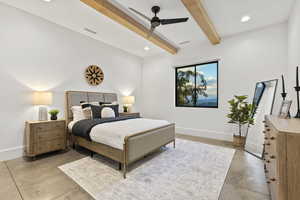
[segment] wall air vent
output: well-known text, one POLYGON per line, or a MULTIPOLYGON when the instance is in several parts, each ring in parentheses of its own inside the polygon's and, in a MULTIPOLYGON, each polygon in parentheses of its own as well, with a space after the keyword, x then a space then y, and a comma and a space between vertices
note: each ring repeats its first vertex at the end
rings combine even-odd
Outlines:
POLYGON ((189 41, 183 41, 178 44, 180 45, 185 45, 191 42, 189 41))
POLYGON ((97 32, 88 28, 84 28, 84 30, 88 32, 93 34, 97 34, 97 32))

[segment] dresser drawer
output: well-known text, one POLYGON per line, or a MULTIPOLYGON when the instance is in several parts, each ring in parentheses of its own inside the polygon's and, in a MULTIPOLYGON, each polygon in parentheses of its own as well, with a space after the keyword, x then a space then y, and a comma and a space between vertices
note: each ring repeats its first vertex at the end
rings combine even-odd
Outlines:
POLYGON ((278 193, 277 195, 278 187, 278 179, 276 165, 277 167, 276 159, 270 159, 269 157, 267 158, 271 161, 268 163, 267 164, 268 172, 267 181, 269 188, 272 199, 273 200, 277 199, 278 193))
POLYGON ((269 157, 273 156, 274 157, 277 153, 277 142, 276 138, 278 133, 277 132, 276 130, 271 127, 273 126, 269 126, 268 129, 267 131, 266 129, 265 140, 265 151, 269 157))
POLYGON ((278 193, 277 195, 278 189, 278 187, 277 180, 273 181, 270 179, 269 182, 270 180, 269 186, 271 198, 273 200, 277 200, 278 198, 278 193))
POLYGON ((35 150, 37 154, 41 154, 44 153, 58 150, 66 148, 65 147, 65 140, 59 139, 54 139, 56 140, 52 140, 40 142, 35 144, 35 148, 36 148, 35 150))
POLYGON ((37 132, 35 136, 35 142, 41 142, 50 140, 59 139, 63 139, 64 136, 65 138, 65 134, 64 130, 51 130, 53 131, 49 131, 37 132))
POLYGON ((274 159, 270 158, 270 156, 266 156, 265 159, 265 164, 267 171, 269 179, 270 178, 276 178, 277 176, 277 161, 274 157, 274 159))

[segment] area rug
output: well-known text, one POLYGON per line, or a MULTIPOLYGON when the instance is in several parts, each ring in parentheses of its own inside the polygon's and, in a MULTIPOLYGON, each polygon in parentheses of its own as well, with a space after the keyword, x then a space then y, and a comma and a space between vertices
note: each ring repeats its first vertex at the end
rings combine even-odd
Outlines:
POLYGON ((121 171, 116 170, 116 164, 100 157, 93 158, 87 157, 64 165, 59 167, 61 170, 97 200, 217 200, 221 191, 223 185, 235 151, 233 149, 216 146, 201 143, 178 139, 176 149, 170 146, 150 156, 135 164, 131 168, 127 175, 127 179, 123 179, 121 171))

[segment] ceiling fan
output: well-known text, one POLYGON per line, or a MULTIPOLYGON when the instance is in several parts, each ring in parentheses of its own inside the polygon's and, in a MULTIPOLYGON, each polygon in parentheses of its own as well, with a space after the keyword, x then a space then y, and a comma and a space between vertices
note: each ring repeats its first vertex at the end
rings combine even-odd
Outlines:
POLYGON ((155 15, 152 19, 148 17, 140 12, 132 8, 128 8, 132 11, 150 22, 151 24, 150 32, 148 36, 149 37, 151 36, 155 29, 157 27, 161 25, 167 25, 171 24, 187 22, 189 18, 182 18, 164 19, 160 19, 157 15, 160 11, 160 7, 158 6, 153 6, 151 10, 155 15))

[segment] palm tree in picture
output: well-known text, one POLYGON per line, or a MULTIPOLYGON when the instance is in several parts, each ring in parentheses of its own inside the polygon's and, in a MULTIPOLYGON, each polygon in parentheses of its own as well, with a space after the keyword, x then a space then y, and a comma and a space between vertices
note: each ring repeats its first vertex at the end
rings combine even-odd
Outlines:
POLYGON ((193 85, 190 81, 192 77, 194 75, 193 71, 189 70, 187 71, 179 71, 177 74, 177 97, 178 102, 180 105, 189 104, 191 101, 192 100, 188 97, 192 96, 193 92, 193 85))
POLYGON ((196 87, 194 88, 193 99, 195 106, 197 103, 199 95, 200 96, 208 97, 208 94, 206 93, 207 87, 207 82, 204 75, 202 73, 196 72, 196 74, 195 75, 197 80, 201 80, 198 82, 196 80, 196 87))

